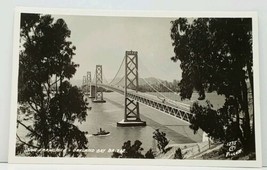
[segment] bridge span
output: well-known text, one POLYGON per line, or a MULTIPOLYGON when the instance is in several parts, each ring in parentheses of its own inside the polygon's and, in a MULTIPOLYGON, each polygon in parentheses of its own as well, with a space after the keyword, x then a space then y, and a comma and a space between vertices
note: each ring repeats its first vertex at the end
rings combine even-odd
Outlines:
POLYGON ((102 65, 96 65, 95 73, 92 81, 91 77, 91 73, 87 71, 87 77, 88 78, 84 77, 84 84, 86 84, 87 94, 88 94, 90 90, 90 96, 88 97, 94 98, 92 102, 99 103, 104 103, 105 101, 103 97, 103 89, 108 89, 118 93, 124 95, 125 100, 124 105, 124 119, 116 124, 119 126, 145 126, 146 122, 142 121, 140 117, 139 108, 139 103, 157 110, 174 117, 185 122, 189 124, 194 116, 190 111, 190 106, 181 102, 178 102, 168 98, 162 94, 147 82, 146 83, 160 95, 164 98, 161 99, 157 96, 152 95, 138 91, 139 87, 139 74, 140 70, 138 68, 138 55, 137 51, 126 51, 124 57, 117 73, 111 82, 107 83, 104 82, 103 75, 102 65), (113 81, 119 78, 120 80, 118 81, 124 83, 121 86, 113 81), (122 69, 124 75, 122 78, 117 76, 122 69))
MULTIPOLYGON (((184 105, 180 103, 176 103, 166 100, 164 102, 161 100, 151 95, 145 94, 147 93, 137 92, 133 90, 128 90, 126 96, 132 99, 145 105, 175 117, 188 123, 189 123, 193 116, 190 112, 190 106, 184 104, 184 105)), ((108 85, 104 84, 100 84, 101 87, 109 89, 123 95, 125 95, 124 89, 108 85)))

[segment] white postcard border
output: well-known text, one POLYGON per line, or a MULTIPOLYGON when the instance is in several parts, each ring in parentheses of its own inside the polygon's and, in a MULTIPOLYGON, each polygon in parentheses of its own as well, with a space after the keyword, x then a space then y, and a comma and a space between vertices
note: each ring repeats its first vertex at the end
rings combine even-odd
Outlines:
POLYGON ((207 166, 252 167, 261 167, 262 165, 261 137, 260 108, 259 64, 258 23, 258 17, 256 12, 245 11, 241 12, 221 12, 217 11, 203 12, 190 11, 186 12, 168 11, 143 11, 103 10, 69 9, 57 8, 59 9, 54 9, 26 7, 17 7, 15 11, 14 23, 13 46, 13 55, 12 78, 11 106, 10 111, 10 125, 9 148, 9 152, 8 163, 42 163, 46 164, 50 163, 67 164, 110 164, 133 165, 170 165, 193 166, 207 166), (256 146, 256 160, 246 160, 242 161, 238 160, 180 160, 154 159, 156 160, 148 159, 133 159, 99 158, 65 158, 23 157, 15 156, 16 136, 17 105, 17 92, 19 59, 20 15, 22 13, 39 13, 59 15, 104 16, 152 17, 216 17, 220 18, 227 17, 248 17, 252 18, 253 23, 252 33, 253 31, 253 55, 254 89, 255 124, 256 146))

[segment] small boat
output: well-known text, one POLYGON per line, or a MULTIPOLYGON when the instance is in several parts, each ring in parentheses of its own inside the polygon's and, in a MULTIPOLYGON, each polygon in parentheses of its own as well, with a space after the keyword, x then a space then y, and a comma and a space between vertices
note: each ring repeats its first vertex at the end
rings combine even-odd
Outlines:
POLYGON ((98 133, 94 134, 91 135, 95 136, 106 136, 110 134, 110 132, 106 132, 104 129, 103 131, 100 127, 100 131, 98 133))

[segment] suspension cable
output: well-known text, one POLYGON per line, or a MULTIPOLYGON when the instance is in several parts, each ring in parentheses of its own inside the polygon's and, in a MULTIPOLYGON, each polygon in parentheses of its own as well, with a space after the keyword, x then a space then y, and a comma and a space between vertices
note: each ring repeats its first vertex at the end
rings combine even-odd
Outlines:
MULTIPOLYGON (((146 78, 143 79, 145 82, 146 83, 154 90, 156 90, 154 91, 163 97, 166 98, 168 98, 162 94, 158 91, 149 83, 144 79, 146 78)), ((140 75, 138 69, 135 70, 138 72, 139 76, 140 75)))
POLYGON ((113 84, 113 86, 118 84, 125 78, 125 74, 117 83, 113 84))
POLYGON ((108 82, 104 74, 102 74, 102 79, 103 77, 102 81, 103 79, 102 84, 106 84, 104 83, 105 81, 108 85, 108 82))
POLYGON ((125 57, 124 57, 117 72, 113 79, 112 80, 109 84, 111 85, 111 84, 115 79, 120 71, 123 64, 125 60, 125 57))
MULTIPOLYGON (((150 87, 156 91, 156 93, 157 93, 165 98, 167 98, 168 100, 168 98, 159 92, 149 83, 144 79, 143 79, 150 87)), ((181 113, 181 112, 178 108, 178 112, 181 113)), ((139 75, 139 73, 138 69, 136 69, 138 73, 139 75)), ((177 106, 180 107, 184 107, 182 106, 177 106)), ((157 95, 157 97, 158 97, 158 96, 157 95)))
MULTIPOLYGON (((177 92, 174 91, 165 85, 154 76, 142 63, 142 61, 143 60, 138 60, 141 61, 141 62, 138 63, 141 63, 141 64, 149 73, 150 74, 161 84, 169 90, 176 95, 178 95, 177 92)), ((179 103, 180 104, 188 107, 189 105, 186 104, 178 101, 173 100, 167 97, 165 98, 167 98, 171 101, 175 103, 179 103)))
POLYGON ((96 80, 96 73, 95 73, 93 78, 91 82, 93 83, 91 84, 94 84, 96 80))
POLYGON ((150 74, 161 84, 169 90, 175 94, 176 94, 178 93, 174 91, 160 81, 145 67, 142 63, 142 62, 139 58, 139 62, 149 73, 150 74))
MULTIPOLYGON (((125 74, 118 82, 113 85, 115 85, 119 84, 125 77, 125 74)), ((129 67, 130 69, 133 63, 130 63, 129 67)), ((124 59, 125 59, 125 58, 124 57, 124 59)), ((122 85, 122 87, 123 87, 123 86, 122 85)))
MULTIPOLYGON (((167 102, 169 102, 176 105, 179 104, 179 107, 184 107, 188 108, 189 105, 179 102, 174 101, 170 99, 158 91, 149 83, 144 79, 146 78, 142 79, 154 90, 155 90, 156 94, 157 93, 166 99, 170 100, 167 102)), ((136 69, 138 73, 139 75, 139 73, 138 69, 136 69)))

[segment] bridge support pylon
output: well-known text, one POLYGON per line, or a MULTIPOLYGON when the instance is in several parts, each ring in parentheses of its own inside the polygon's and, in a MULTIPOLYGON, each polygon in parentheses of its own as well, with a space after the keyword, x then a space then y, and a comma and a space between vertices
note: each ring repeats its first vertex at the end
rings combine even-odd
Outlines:
POLYGON ((96 65, 96 73, 95 71, 96 76, 95 89, 95 100, 94 98, 93 102, 98 103, 103 103, 107 102, 103 99, 103 88, 98 86, 98 85, 103 83, 102 70, 102 65, 96 65))
POLYGON ((90 91, 89 98, 95 98, 96 89, 95 85, 90 84, 90 91))
POLYGON ((87 86, 87 91, 89 95, 89 98, 95 98, 95 87, 96 86, 92 85, 92 81, 91 72, 87 72, 87 83, 88 81, 87 86))
POLYGON ((90 91, 91 79, 91 73, 89 70, 87 73, 86 80, 86 84, 85 93, 86 95, 90 95, 90 91))
POLYGON ((138 55, 137 51, 126 51, 125 56, 125 86, 124 91, 125 100, 124 107, 125 107, 124 114, 124 118, 121 122, 117 122, 117 126, 146 126, 146 122, 141 120, 140 118, 139 107, 139 102, 136 101, 128 97, 127 92, 128 88, 133 90, 138 91, 138 55))

